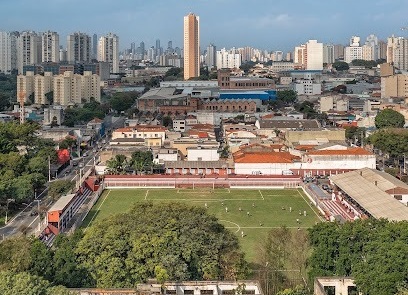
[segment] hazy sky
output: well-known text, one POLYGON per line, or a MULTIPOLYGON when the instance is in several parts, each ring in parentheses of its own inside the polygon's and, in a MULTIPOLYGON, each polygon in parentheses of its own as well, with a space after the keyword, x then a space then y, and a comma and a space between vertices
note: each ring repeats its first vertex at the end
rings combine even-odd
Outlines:
POLYGON ((200 17, 200 45, 203 50, 210 42, 215 44, 217 48, 249 46, 270 50, 291 50, 296 45, 315 38, 319 41, 347 44, 351 35, 358 35, 364 40, 368 34, 374 34, 383 39, 392 34, 408 36, 408 31, 401 31, 401 27, 408 26, 408 0, 188 0, 16 0, 0 0, 0 31, 23 30, 43 31, 48 30, 57 31, 60 35, 60 43, 65 46, 67 34, 77 31, 100 35, 112 32, 119 36, 121 49, 130 48, 130 43, 144 41, 147 48, 154 45, 156 39, 161 39, 161 47, 167 47, 167 41, 172 40, 174 46, 182 47, 183 25, 183 16, 192 12, 200 17))

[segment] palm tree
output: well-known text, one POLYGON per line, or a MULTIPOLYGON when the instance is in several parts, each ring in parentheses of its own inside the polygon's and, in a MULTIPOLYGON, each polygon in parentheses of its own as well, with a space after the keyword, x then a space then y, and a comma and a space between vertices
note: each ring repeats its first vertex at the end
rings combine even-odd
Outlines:
POLYGON ((110 173, 115 174, 123 174, 125 173, 125 169, 128 165, 128 162, 126 156, 121 154, 117 154, 119 155, 115 155, 115 157, 107 161, 107 169, 110 173))

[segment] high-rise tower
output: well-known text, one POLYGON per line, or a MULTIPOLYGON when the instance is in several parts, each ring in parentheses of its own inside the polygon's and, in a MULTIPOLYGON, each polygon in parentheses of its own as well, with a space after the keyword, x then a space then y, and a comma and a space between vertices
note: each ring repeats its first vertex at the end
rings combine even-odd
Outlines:
POLYGON ((199 17, 192 13, 191 13, 184 17, 184 79, 187 80, 193 77, 198 77, 200 68, 199 59, 199 17))

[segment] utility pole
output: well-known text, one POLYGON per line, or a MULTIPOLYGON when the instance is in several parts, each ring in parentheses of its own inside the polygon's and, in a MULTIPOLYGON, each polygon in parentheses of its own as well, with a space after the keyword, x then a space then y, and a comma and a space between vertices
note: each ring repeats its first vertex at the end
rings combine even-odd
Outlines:
POLYGON ((50 183, 51 179, 51 167, 50 156, 48 156, 48 180, 50 183))

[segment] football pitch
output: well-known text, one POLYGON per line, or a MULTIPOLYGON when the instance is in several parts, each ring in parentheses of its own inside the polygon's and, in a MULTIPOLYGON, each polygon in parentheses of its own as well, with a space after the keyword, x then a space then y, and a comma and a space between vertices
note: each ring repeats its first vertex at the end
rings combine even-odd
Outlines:
POLYGON ((188 204, 202 207, 207 209, 209 213, 215 215, 223 225, 237 235, 249 261, 255 260, 256 246, 265 236, 270 229, 285 226, 294 230, 302 230, 310 227, 321 220, 315 207, 310 205, 302 190, 292 189, 204 189, 143 189, 135 188, 133 189, 113 189, 105 190, 84 220, 83 227, 85 228, 102 219, 114 214, 126 212, 137 202, 151 201, 156 202, 166 201, 183 202, 188 204))

